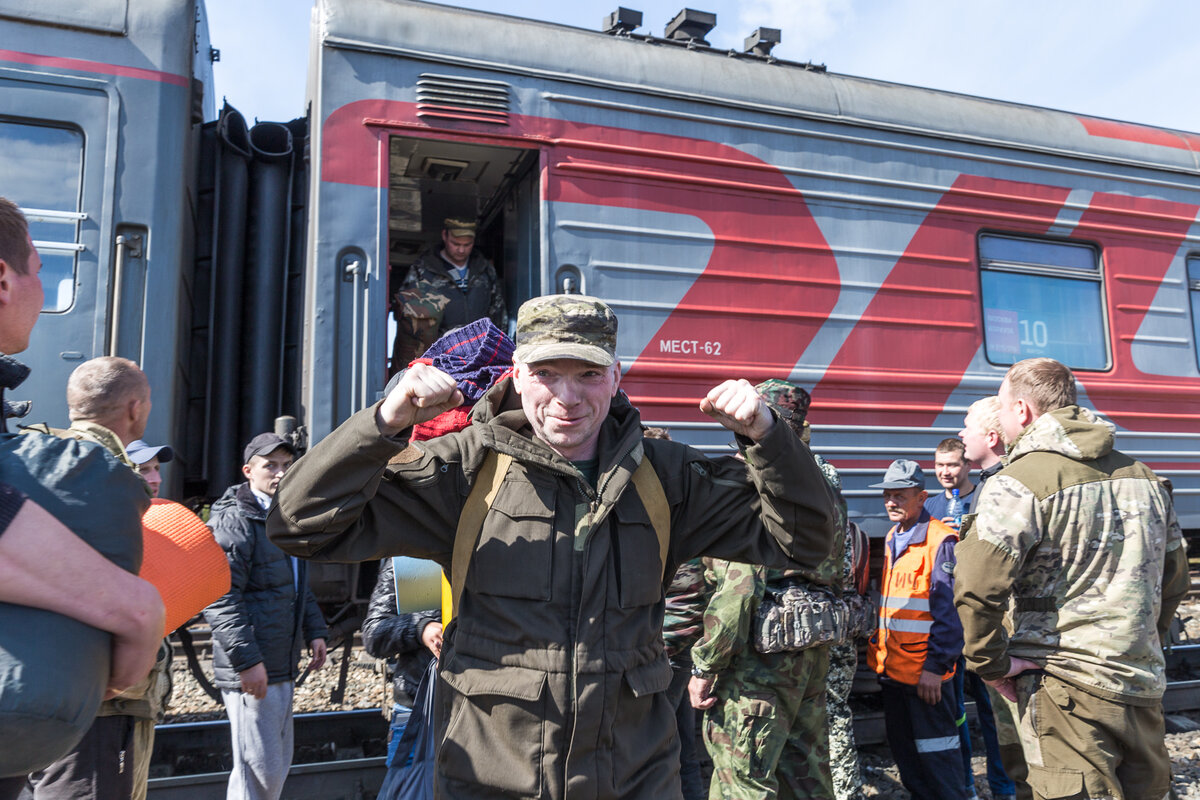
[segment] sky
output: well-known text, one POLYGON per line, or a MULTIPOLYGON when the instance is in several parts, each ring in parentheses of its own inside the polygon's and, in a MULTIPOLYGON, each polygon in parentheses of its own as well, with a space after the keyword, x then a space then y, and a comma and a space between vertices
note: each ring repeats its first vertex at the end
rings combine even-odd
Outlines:
MULTIPOLYGON (((715 47, 740 49, 744 38, 759 26, 782 29, 782 41, 774 51, 778 58, 824 64, 829 71, 1058 109, 1081 114, 1200 132, 1200 62, 1194 42, 1200 26, 1200 3, 1193 0, 746 0, 690 0, 690 7, 717 13, 717 26, 707 39, 715 47)), ((311 0, 207 0, 212 45, 222 50, 215 71, 217 98, 226 98, 249 118, 284 121, 304 113, 311 0)), ((665 25, 684 5, 685 0, 461 0, 449 4, 550 21, 594 30, 620 4, 643 12, 645 25, 636 32, 662 36, 665 25)))

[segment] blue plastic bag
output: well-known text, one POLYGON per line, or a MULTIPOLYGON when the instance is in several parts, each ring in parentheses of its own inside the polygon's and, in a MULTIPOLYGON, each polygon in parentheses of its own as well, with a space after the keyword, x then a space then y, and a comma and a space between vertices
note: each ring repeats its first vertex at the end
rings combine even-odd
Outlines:
POLYGON ((433 800, 436 765, 436 743, 434 718, 438 663, 438 659, 432 659, 429 664, 418 687, 410 717, 398 744, 376 800, 433 800))

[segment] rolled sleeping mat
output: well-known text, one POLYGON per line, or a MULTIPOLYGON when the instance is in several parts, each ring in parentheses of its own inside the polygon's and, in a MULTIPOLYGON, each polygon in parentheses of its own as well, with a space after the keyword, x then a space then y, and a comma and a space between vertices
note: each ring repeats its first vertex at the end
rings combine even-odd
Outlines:
POLYGON ((398 613, 413 613, 436 609, 441 606, 442 571, 440 566, 431 560, 402 556, 392 557, 395 592, 398 613))
MULTIPOLYGON (((93 722, 108 683, 111 661, 111 635, 61 614, 0 602, 0 777, 23 775, 47 766, 73 749, 93 722)), ((100 553, 128 571, 137 573, 142 561, 142 514, 150 502, 142 478, 97 444, 38 434, 0 434, 0 481, 19 489, 100 553)), ((74 586, 62 585, 62 592, 74 591, 74 586)))
POLYGON ((230 569, 225 553, 206 524, 193 512, 181 504, 156 497, 143 516, 143 562, 139 575, 159 589, 166 611, 165 637, 230 590, 230 569))

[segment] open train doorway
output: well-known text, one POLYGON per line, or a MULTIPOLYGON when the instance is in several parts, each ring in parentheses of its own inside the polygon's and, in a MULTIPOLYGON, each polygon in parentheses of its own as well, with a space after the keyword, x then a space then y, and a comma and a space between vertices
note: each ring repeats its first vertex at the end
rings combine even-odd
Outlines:
POLYGON ((538 150, 393 135, 389 143, 388 244, 389 265, 388 376, 405 367, 395 349, 399 315, 403 313, 397 294, 413 263, 424 254, 440 262, 443 222, 447 218, 475 220, 477 227, 474 249, 494 264, 510 318, 508 333, 512 334, 516 310, 534 292, 540 248, 540 235, 538 150))

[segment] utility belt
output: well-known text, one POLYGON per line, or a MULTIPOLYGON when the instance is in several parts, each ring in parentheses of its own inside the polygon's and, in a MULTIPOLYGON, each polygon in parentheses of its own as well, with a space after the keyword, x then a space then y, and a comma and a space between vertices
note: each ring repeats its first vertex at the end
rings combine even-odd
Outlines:
POLYGON ((762 653, 793 652, 820 646, 841 644, 872 635, 877 627, 878 616, 875 604, 870 596, 851 593, 839 598, 831 589, 800 582, 791 582, 777 586, 768 586, 755 614, 752 633, 755 648, 762 653))

